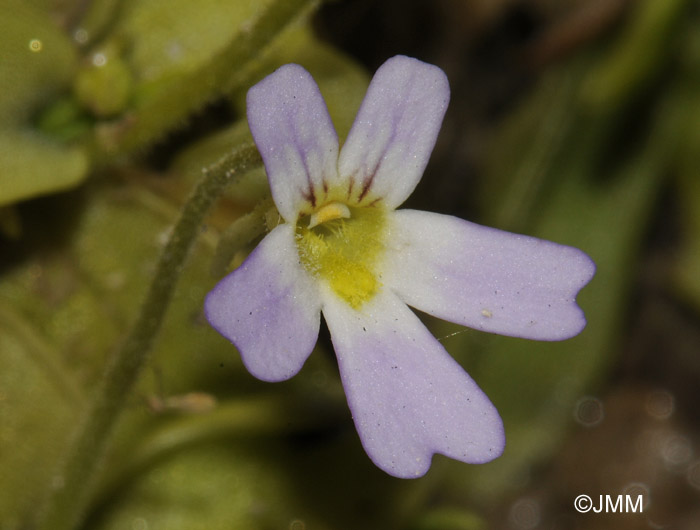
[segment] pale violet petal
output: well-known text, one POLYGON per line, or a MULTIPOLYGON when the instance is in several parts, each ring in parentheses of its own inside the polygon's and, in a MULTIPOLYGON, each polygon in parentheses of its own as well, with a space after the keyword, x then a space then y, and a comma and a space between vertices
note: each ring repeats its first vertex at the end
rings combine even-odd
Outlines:
POLYGON ((393 209, 405 201, 420 180, 434 146, 449 100, 449 84, 444 72, 438 67, 404 56, 396 56, 383 64, 375 73, 354 123, 340 154, 338 165, 340 176, 351 179, 352 199, 365 204, 381 199, 388 208, 393 209))
POLYGON ((575 248, 482 226, 450 216, 413 210, 402 210, 391 213, 382 281, 409 305, 442 319, 489 332, 538 340, 563 340, 578 334, 585 325, 585 318, 575 299, 578 292, 593 276, 596 266, 585 253, 575 248))
POLYGON ((320 296, 314 280, 300 267, 294 239, 293 225, 281 224, 267 235, 241 266, 224 278, 206 297, 205 306, 206 316, 211 325, 237 347, 249 372, 258 378, 267 381, 280 381, 290 378, 299 371, 311 352, 317 340, 320 322, 320 296))
POLYGON ((430 333, 408 307, 392 293, 385 290, 356 310, 328 291, 323 296, 323 311, 337 356, 342 381, 355 424, 365 450, 376 465, 393 476, 407 478, 422 476, 430 467, 432 454, 439 453, 467 463, 485 463, 502 454, 505 442, 503 423, 494 406, 471 378, 430 333))
POLYGON ((273 198, 279 211, 286 221, 295 222, 300 211, 307 212, 324 198, 318 196, 337 183, 338 138, 319 88, 309 73, 299 65, 289 64, 280 68, 252 87, 247 93, 247 114, 249 126, 256 144, 262 156, 269 180, 273 198))

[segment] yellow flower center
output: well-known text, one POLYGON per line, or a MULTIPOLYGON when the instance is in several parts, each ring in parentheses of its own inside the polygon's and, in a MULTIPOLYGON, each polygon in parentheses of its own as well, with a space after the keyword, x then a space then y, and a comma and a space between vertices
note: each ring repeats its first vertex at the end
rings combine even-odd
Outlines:
POLYGON ((331 202, 319 208, 311 215, 300 219, 296 227, 296 243, 302 265, 312 274, 326 281, 334 291, 352 307, 356 309, 372 298, 381 286, 376 271, 378 262, 384 243, 385 211, 380 208, 353 208, 339 202, 331 202))

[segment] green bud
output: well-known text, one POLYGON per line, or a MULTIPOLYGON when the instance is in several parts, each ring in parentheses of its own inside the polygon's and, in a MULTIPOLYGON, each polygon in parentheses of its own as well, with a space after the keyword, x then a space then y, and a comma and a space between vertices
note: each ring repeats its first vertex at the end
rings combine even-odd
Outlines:
POLYGON ((96 51, 92 56, 92 60, 90 64, 79 72, 74 83, 74 92, 80 103, 86 107, 98 117, 105 118, 116 116, 126 109, 132 92, 133 80, 131 73, 124 61, 119 57, 96 51))

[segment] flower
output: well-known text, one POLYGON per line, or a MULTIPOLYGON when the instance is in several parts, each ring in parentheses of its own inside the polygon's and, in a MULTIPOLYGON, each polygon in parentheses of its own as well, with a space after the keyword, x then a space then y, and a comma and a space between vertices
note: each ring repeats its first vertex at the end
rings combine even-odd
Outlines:
POLYGON ((330 331, 347 400, 363 446, 376 465, 391 475, 407 478, 425 475, 436 452, 467 463, 484 463, 501 455, 505 444, 503 422, 494 406, 473 380, 430 333, 408 306, 458 324, 494 333, 540 340, 562 340, 578 334, 585 325, 584 315, 575 302, 576 293, 592 278, 595 266, 588 256, 578 249, 477 225, 451 216, 412 210, 396 210, 418 184, 436 140, 449 99, 448 79, 438 67, 398 55, 384 63, 375 74, 342 150, 320 91, 308 72, 295 63, 283 66, 251 88, 247 96, 248 123, 268 174, 272 197, 284 222, 271 230, 239 268, 228 275, 208 294, 204 308, 210 324, 237 347, 248 370, 260 380, 281 382, 297 374, 317 342, 321 312, 330 331))

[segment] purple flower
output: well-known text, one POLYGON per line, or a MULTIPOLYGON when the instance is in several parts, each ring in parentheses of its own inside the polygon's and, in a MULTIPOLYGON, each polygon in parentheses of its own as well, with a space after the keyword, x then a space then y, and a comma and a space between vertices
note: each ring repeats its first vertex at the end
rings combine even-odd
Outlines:
POLYGON ((434 146, 449 99, 448 80, 439 68, 401 55, 388 60, 375 75, 342 150, 319 89, 308 72, 294 63, 282 67, 250 89, 247 98, 248 123, 264 161, 274 201, 284 221, 270 232, 240 267, 222 280, 206 298, 206 315, 212 326, 236 345, 249 372, 263 381, 282 381, 298 373, 317 341, 321 312, 329 327, 348 403, 364 448, 377 466, 396 477, 419 477, 427 472, 434 452, 469 463, 485 463, 501 455, 505 442, 502 419, 486 395, 423 325, 408 306, 452 322, 493 333, 542 340, 562 340, 580 333, 586 322, 575 300, 576 293, 593 277, 594 265, 588 256, 575 248, 484 227, 450 216, 411 210, 396 210, 417 186, 434 146))

